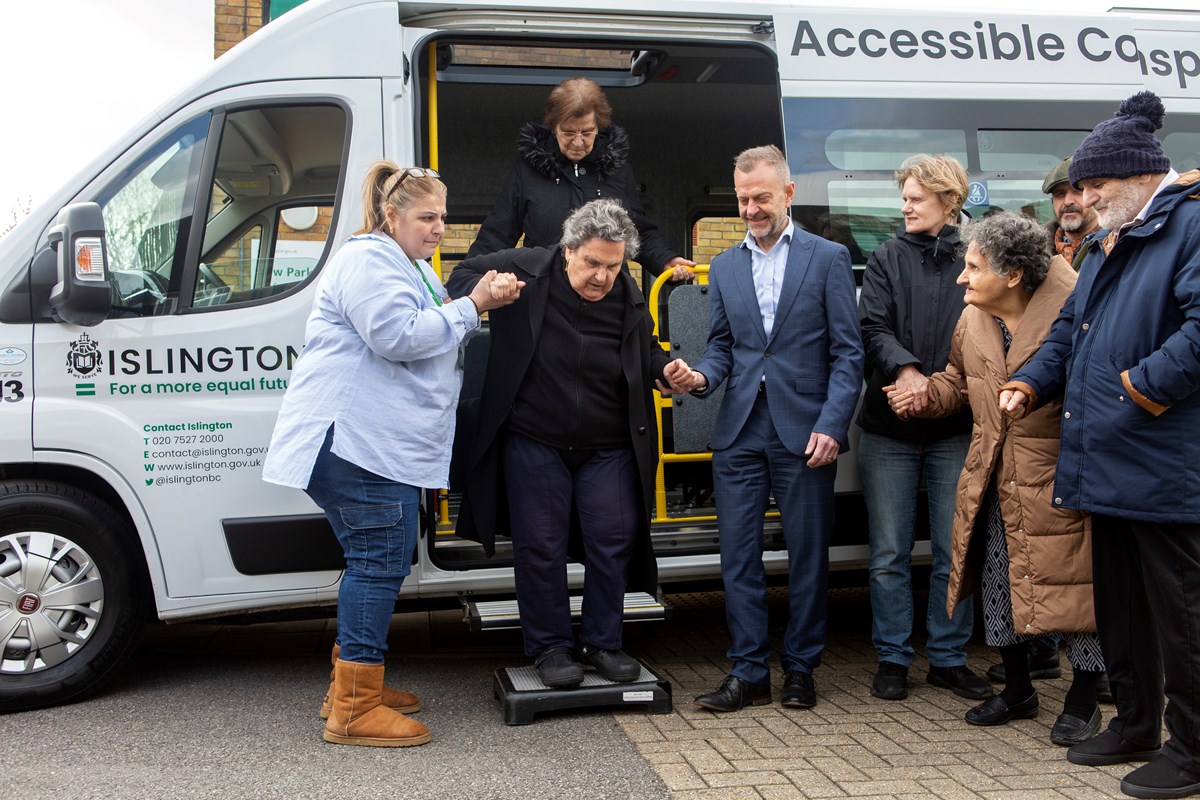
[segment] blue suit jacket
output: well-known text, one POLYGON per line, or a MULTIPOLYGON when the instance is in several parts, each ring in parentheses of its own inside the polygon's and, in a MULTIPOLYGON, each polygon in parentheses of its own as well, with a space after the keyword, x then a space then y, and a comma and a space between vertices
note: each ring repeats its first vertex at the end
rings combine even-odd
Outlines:
POLYGON ((766 335, 754 285, 750 251, 743 243, 722 253, 712 261, 709 274, 710 298, 710 332, 706 351, 694 368, 708 378, 708 391, 729 380, 713 433, 713 450, 731 447, 748 418, 764 375, 771 418, 777 435, 788 450, 802 456, 812 432, 830 435, 846 450, 848 430, 862 386, 864 357, 850 257, 845 247, 795 228, 771 336, 766 335))

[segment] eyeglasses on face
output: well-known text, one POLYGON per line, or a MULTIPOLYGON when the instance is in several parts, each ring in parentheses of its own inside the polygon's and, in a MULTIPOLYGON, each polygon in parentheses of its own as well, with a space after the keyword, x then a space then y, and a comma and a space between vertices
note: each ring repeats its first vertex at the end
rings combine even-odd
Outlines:
POLYGON ((580 131, 569 130, 559 128, 555 131, 559 138, 569 142, 576 139, 580 139, 585 142, 593 140, 598 134, 598 130, 592 129, 580 131))

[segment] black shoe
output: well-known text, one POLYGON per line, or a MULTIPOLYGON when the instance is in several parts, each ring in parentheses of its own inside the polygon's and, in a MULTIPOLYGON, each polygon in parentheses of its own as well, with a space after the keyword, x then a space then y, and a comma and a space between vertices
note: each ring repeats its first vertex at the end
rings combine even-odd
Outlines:
POLYGON ((1107 673, 1103 672, 1097 681, 1096 690, 1097 702, 1107 704, 1114 704, 1114 699, 1111 690, 1111 685, 1107 673))
POLYGON ((931 666, 927 675, 927 683, 938 687, 951 689, 956 695, 969 699, 982 700, 993 696, 993 690, 989 684, 964 665, 949 667, 937 667, 931 666))
POLYGON ((1137 761, 1148 761, 1160 753, 1161 747, 1157 745, 1151 748, 1146 748, 1123 739, 1120 735, 1110 729, 1085 742, 1071 746, 1067 752, 1067 760, 1075 764, 1094 766, 1102 766, 1137 761))
POLYGON ((993 726, 1005 724, 1014 719, 1031 719, 1037 716, 1039 708, 1038 695, 1034 691, 1029 697, 1010 706, 1004 700, 1001 696, 996 696, 973 708, 966 712, 965 721, 971 725, 982 726, 993 726))
POLYGON ((698 706, 712 711, 727 712, 736 711, 748 705, 763 705, 771 702, 771 690, 769 684, 757 684, 729 675, 721 682, 716 690, 696 697, 695 702, 698 706))
MULTIPOLYGON (((1058 648, 1039 647, 1031 645, 1029 653, 1030 680, 1055 679, 1062 677, 1062 671, 1059 652, 1058 648)), ((992 665, 987 671, 987 677, 990 681, 1001 684, 1006 683, 1006 669, 1003 663, 992 665)))
POLYGON ((571 688, 579 685, 583 679, 583 667, 574 658, 569 647, 560 646, 549 648, 538 655, 535 660, 534 664, 540 680, 547 688, 571 688))
POLYGON ((1121 782, 1120 787, 1122 792, 1133 797, 1142 798, 1182 798, 1200 793, 1200 777, 1179 767, 1166 756, 1160 754, 1148 763, 1130 772, 1121 782))
POLYGON ((784 707, 795 708, 810 708, 816 705, 816 696, 814 683, 811 673, 797 670, 786 671, 782 693, 781 703, 784 707))
POLYGON ((1057 745, 1069 747, 1090 740, 1098 734, 1101 718, 1101 712, 1097 705, 1089 718, 1085 719, 1065 713, 1060 714, 1051 729, 1050 740, 1057 745))
POLYGON ((875 697, 887 700, 902 700, 908 696, 907 688, 907 680, 908 668, 895 662, 881 661, 872 683, 870 694, 875 697))
POLYGON ((598 673, 607 680, 620 683, 631 682, 637 679, 641 673, 641 663, 629 656, 619 649, 609 650, 593 647, 589 645, 581 645, 576 651, 581 660, 595 668, 598 673))

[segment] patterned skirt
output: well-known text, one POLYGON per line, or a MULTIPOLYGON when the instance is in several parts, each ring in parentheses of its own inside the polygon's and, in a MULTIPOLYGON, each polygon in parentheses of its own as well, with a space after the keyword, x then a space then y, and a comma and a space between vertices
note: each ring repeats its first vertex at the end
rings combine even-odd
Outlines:
MULTIPOLYGON (((984 606, 985 640, 990 647, 1002 647, 1030 641, 1041 635, 1020 634, 1015 631, 1009 574, 1009 558, 1003 518, 997 492, 993 483, 985 492, 979 514, 977 528, 986 526, 986 552, 983 568, 982 587, 984 606)), ((1100 671, 1105 669, 1100 643, 1095 633, 1065 633, 1062 637, 1066 644, 1067 656, 1074 670, 1100 671)))

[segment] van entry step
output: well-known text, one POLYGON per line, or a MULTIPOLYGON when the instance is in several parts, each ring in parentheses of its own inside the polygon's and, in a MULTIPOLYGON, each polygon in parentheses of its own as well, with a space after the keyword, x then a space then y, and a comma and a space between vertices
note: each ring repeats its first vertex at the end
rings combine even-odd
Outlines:
POLYGON ((616 683, 602 677, 592 669, 585 669, 583 683, 577 687, 566 689, 547 688, 540 680, 534 666, 499 668, 494 673, 493 695, 502 702, 503 720, 508 726, 532 724, 536 713, 589 707, 634 705, 645 706, 649 713, 664 714, 672 712, 671 684, 643 664, 641 674, 634 682, 616 683))
MULTIPOLYGON (((513 599, 477 602, 468 600, 460 597, 464 607, 465 619, 472 631, 479 631, 487 629, 501 629, 520 628, 520 623, 517 601, 513 599)), ((670 609, 661 599, 644 592, 630 592, 625 594, 624 607, 624 618, 625 622, 660 620, 668 618, 670 609)), ((572 621, 578 624, 581 614, 582 596, 570 596, 570 602, 572 621)))

